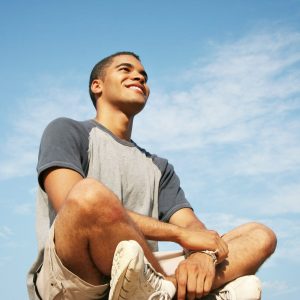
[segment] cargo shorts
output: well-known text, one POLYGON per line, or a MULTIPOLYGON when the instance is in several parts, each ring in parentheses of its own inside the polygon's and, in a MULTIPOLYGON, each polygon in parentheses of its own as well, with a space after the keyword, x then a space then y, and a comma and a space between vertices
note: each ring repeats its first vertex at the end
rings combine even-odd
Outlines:
MULTIPOLYGON (((44 260, 42 265, 36 273, 35 284, 37 299, 48 300, 81 300, 104 299, 108 299, 109 287, 109 283, 95 286, 83 280, 65 267, 56 253, 55 249, 54 234, 54 222, 50 228, 49 235, 44 252, 44 260)), ((159 252, 154 252, 154 254, 158 260, 162 268, 166 273, 168 275, 174 275, 178 265, 184 258, 182 250, 177 251, 159 252)))

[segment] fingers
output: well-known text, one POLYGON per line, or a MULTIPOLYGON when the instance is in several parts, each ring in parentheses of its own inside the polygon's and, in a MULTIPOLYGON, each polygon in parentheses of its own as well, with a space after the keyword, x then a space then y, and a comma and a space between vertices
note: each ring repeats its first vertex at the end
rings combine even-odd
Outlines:
POLYGON ((192 263, 194 264, 189 265, 188 269, 187 287, 186 285, 187 295, 187 299, 190 300, 194 300, 196 296, 198 289, 200 294, 201 294, 203 289, 203 280, 204 278, 202 270, 200 269, 200 265, 198 264, 192 263))
POLYGON ((178 297, 178 300, 184 300, 186 299, 191 300, 198 299, 207 295, 210 291, 212 286, 213 280, 214 277, 210 274, 206 274, 206 276, 203 275, 205 274, 195 274, 191 273, 186 277, 184 276, 185 285, 184 283, 183 285, 183 280, 179 285, 179 281, 178 284, 178 289, 177 293, 178 297))
POLYGON ((228 254, 228 246, 227 244, 216 231, 214 231, 210 230, 211 238, 212 242, 211 249, 208 250, 210 250, 217 251, 216 256, 217 254, 218 262, 219 263, 223 261, 223 260, 227 258, 228 254))
POLYGON ((198 255, 195 254, 191 260, 186 260, 179 265, 176 271, 177 287, 177 294, 178 300, 186 300, 184 299, 192 300, 200 298, 207 295, 210 291, 212 287, 213 281, 215 277, 215 266, 212 264, 211 259, 204 254, 198 255))
POLYGON ((187 288, 186 286, 187 292, 187 299, 190 300, 194 300, 196 296, 197 288, 198 280, 197 282, 197 277, 192 274, 189 274, 187 284, 187 288))
MULTIPOLYGON (((206 273, 205 279, 202 284, 203 285, 202 290, 202 295, 200 297, 206 296, 211 290, 213 283, 213 281, 215 277, 215 269, 213 269, 213 271, 211 270, 206 273)), ((198 299, 198 295, 197 293, 197 297, 198 299)))
POLYGON ((180 300, 185 300, 186 294, 187 278, 188 280, 187 274, 188 276, 186 268, 183 266, 179 266, 176 271, 177 287, 177 299, 180 300))
POLYGON ((217 251, 218 264, 219 263, 226 259, 228 255, 228 246, 226 242, 221 238, 219 240, 217 251))
POLYGON ((177 278, 178 289, 177 290, 177 299, 179 300, 183 300, 187 299, 189 300, 193 300, 197 297, 201 297, 203 294, 203 276, 198 276, 200 275, 196 273, 198 272, 192 272, 190 269, 188 274, 186 267, 182 266, 178 271, 177 278))

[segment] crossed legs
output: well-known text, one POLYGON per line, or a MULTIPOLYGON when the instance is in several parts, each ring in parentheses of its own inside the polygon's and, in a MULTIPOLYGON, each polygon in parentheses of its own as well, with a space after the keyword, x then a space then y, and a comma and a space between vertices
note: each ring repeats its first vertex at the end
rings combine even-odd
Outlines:
MULTIPOLYGON (((99 285, 107 282, 110 274, 114 252, 119 242, 123 240, 135 240, 141 245, 148 260, 158 272, 164 273, 151 251, 143 235, 125 211, 115 194, 98 182, 92 179, 85 179, 76 185, 70 193, 64 205, 57 216, 55 224, 55 244, 56 252, 65 267, 85 281, 93 285, 99 285)), ((261 265, 273 252, 276 246, 276 238, 273 232, 263 224, 251 223, 239 227, 224 235, 224 239, 229 245, 229 256, 224 262, 217 266, 217 271, 213 289, 217 288, 230 281, 243 275, 254 274, 261 265)))
POLYGON ((128 215, 122 206, 116 195, 99 182, 92 179, 85 179, 76 185, 70 192, 64 205, 57 216, 55 223, 55 243, 56 253, 64 265, 71 271, 90 284, 97 285, 107 282, 107 278, 110 274, 114 252, 119 242, 123 240, 136 240, 141 246, 146 256, 155 269, 162 272, 161 268, 140 231, 128 215))

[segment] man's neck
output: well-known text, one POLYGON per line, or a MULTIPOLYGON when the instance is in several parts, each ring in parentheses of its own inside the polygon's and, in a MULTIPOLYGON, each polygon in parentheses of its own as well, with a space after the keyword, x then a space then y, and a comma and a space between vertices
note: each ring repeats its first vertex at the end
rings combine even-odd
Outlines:
POLYGON ((125 140, 130 141, 132 130, 133 121, 133 117, 129 118, 127 115, 122 112, 118 111, 113 113, 109 111, 98 110, 97 113, 95 120, 109 130, 116 136, 121 139, 125 140))

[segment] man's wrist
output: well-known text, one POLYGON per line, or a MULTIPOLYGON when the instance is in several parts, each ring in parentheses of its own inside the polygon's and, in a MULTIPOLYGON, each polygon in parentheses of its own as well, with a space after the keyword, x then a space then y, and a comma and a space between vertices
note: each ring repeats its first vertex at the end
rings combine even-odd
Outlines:
POLYGON ((217 249, 216 251, 208 250, 204 250, 200 251, 196 250, 192 250, 184 249, 184 254, 186 259, 187 258, 191 255, 195 253, 202 253, 207 255, 211 257, 214 265, 217 265, 218 261, 217 253, 217 249))

